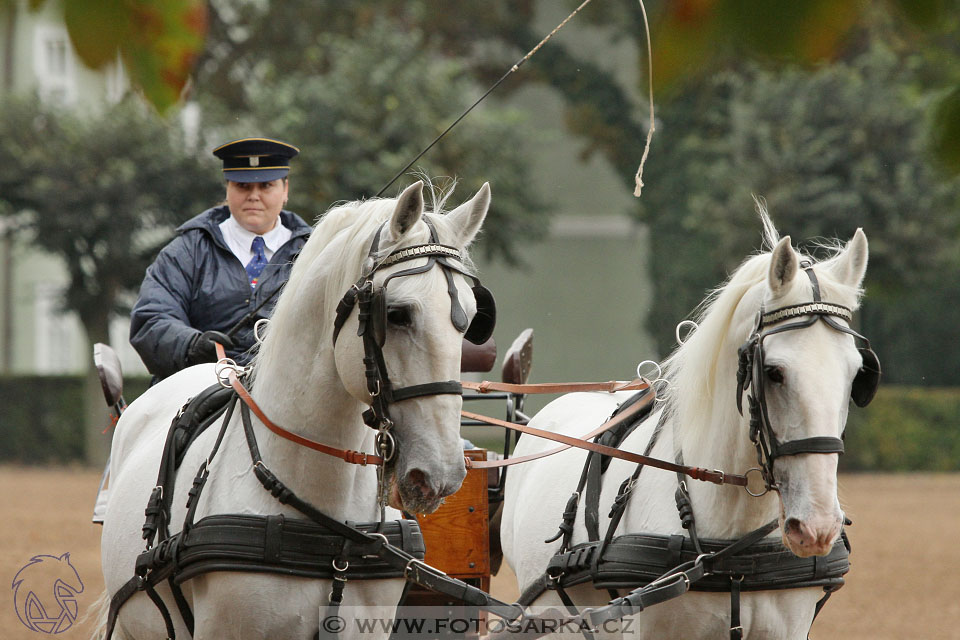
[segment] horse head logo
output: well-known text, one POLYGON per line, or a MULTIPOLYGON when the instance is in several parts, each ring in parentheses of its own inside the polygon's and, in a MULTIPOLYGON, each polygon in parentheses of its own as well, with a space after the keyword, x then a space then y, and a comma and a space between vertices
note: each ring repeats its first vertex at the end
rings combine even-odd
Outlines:
POLYGON ((58 634, 70 628, 76 620, 78 612, 77 596, 83 591, 84 587, 77 571, 70 562, 69 552, 60 556, 40 555, 34 556, 14 577, 12 584, 16 612, 19 619, 25 626, 33 631, 49 634, 58 634))

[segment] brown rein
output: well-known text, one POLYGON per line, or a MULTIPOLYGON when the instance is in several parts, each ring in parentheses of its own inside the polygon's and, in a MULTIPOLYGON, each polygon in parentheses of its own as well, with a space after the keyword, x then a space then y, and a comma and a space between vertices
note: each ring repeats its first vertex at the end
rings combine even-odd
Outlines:
POLYGON ((720 484, 729 484, 739 486, 746 486, 748 482, 746 475, 731 474, 721 471, 679 464, 591 442, 587 439, 624 422, 635 415, 641 409, 654 400, 652 395, 647 401, 636 403, 627 410, 606 422, 598 429, 580 439, 476 414, 462 410, 463 416, 568 445, 542 453, 496 461, 468 461, 467 466, 471 468, 487 468, 508 466, 556 453, 572 447, 583 449, 610 457, 684 474, 694 479, 720 484))
POLYGON ((577 382, 565 383, 515 384, 493 382, 489 381, 475 382, 464 381, 461 383, 464 388, 473 390, 483 394, 491 392, 507 392, 519 394, 543 394, 566 393, 589 391, 604 391, 612 393, 617 391, 640 390, 647 388, 649 384, 638 378, 628 382, 618 381, 587 383, 577 382))
MULTIPOLYGON (((509 422, 463 410, 461 414, 465 417, 561 443, 565 445, 546 451, 505 460, 477 461, 464 457, 467 468, 491 468, 504 467, 545 457, 574 447, 629 461, 684 474, 692 478, 719 484, 747 485, 746 476, 674 463, 598 444, 588 440, 630 419, 655 400, 653 395, 635 403, 626 410, 605 422, 596 429, 581 438, 562 435, 523 425, 509 422)), ((377 455, 332 447, 294 433, 278 425, 268 418, 239 380, 235 369, 227 367, 227 376, 230 386, 264 425, 276 435, 313 450, 359 465, 383 465, 383 458, 377 455)), ((648 387, 647 383, 637 379, 631 382, 571 383, 520 385, 487 382, 462 384, 483 394, 488 391, 509 391, 517 393, 557 393, 573 391, 601 391, 640 390, 648 387)), ((226 360, 222 345, 216 344, 217 354, 221 361, 226 360)))

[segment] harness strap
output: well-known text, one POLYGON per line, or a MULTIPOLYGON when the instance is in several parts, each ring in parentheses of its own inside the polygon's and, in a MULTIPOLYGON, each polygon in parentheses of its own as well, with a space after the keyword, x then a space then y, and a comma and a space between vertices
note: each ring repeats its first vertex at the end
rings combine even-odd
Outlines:
POLYGON ((743 636, 743 628, 741 624, 740 611, 740 587, 743 577, 738 578, 730 577, 731 610, 730 621, 730 640, 742 640, 743 636))
POLYGON ((775 520, 751 532, 717 552, 699 556, 694 560, 679 566, 650 583, 633 591, 628 595, 614 600, 607 606, 594 610, 584 610, 584 616, 588 618, 595 627, 604 622, 640 612, 647 607, 681 595, 690 589, 691 585, 703 578, 710 569, 709 565, 747 549, 777 528, 779 523, 775 520))
MULTIPOLYGON (((229 383, 243 401, 246 412, 252 411, 269 430, 281 437, 316 451, 339 458, 349 463, 364 466, 368 464, 379 465, 383 463, 382 456, 351 450, 345 450, 329 446, 291 432, 271 421, 257 404, 238 378, 234 371, 229 371, 229 383)), ((223 348, 218 345, 218 350, 223 348)))
MULTIPOLYGON (((616 415, 586 435, 582 436, 581 440, 586 440, 615 427, 637 416, 641 413, 649 410, 653 405, 656 399, 654 394, 650 393, 644 395, 640 401, 634 403, 624 411, 616 415)), ((541 452, 502 460, 476 461, 467 458, 465 462, 468 469, 475 468, 492 468, 505 467, 549 456, 571 448, 576 445, 565 444, 565 445, 541 452)), ((500 424, 496 422, 488 422, 496 419, 479 416, 484 421, 510 429, 515 429, 515 423, 500 424)), ((467 412, 461 411, 462 416, 468 417, 478 415, 467 412)))
POLYGON ((612 393, 620 391, 642 390, 648 387, 648 383, 640 378, 629 381, 585 382, 555 383, 517 384, 488 381, 475 382, 463 381, 463 387, 484 394, 492 392, 508 392, 518 394, 554 394, 589 391, 604 391, 612 393))
MULTIPOLYGON (((747 476, 698 467, 679 465, 675 463, 598 444, 579 438, 567 436, 528 426, 509 422, 467 411, 461 411, 464 417, 511 429, 578 448, 603 454, 607 456, 671 471, 682 473, 694 479, 720 484, 730 484, 738 486, 747 486, 747 476)), ((494 465, 475 462, 467 466, 474 468, 488 468, 492 466, 507 466, 503 464, 494 465)), ((515 458, 508 461, 495 461, 500 463, 514 462, 515 458)))

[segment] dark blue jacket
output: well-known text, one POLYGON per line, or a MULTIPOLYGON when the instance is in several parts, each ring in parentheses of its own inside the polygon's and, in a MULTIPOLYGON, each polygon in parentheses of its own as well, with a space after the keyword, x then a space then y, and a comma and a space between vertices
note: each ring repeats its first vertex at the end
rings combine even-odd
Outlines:
MULTIPOLYGON (((297 214, 285 210, 280 213, 280 222, 293 232, 292 238, 275 253, 261 275, 256 289, 251 291, 245 268, 228 247, 218 226, 231 214, 225 205, 208 210, 177 228, 178 236, 162 249, 156 260, 148 269, 131 316, 130 340, 150 372, 158 379, 166 377, 186 367, 187 350, 193 337, 205 330, 228 331, 289 279, 293 258, 304 245, 311 229, 297 214)), ((236 348, 227 350, 227 355, 243 366, 253 357, 250 348, 254 345, 253 324, 257 318, 271 316, 277 296, 275 296, 233 336, 236 348)))

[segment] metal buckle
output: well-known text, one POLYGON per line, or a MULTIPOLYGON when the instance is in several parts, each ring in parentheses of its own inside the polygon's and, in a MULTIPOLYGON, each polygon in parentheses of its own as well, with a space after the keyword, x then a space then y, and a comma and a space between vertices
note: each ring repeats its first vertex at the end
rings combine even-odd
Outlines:
MULTIPOLYGON (((389 542, 385 534, 375 532, 367 534, 373 537, 377 537, 382 539, 385 545, 389 546, 389 542)), ((365 559, 379 558, 378 554, 369 554, 362 556, 365 559)))
POLYGON ((408 580, 410 579, 409 575, 411 570, 414 566, 418 567, 417 572, 421 569, 436 576, 447 577, 446 573, 438 569, 427 564, 423 561, 412 557, 405 567, 403 572, 404 578, 408 580))
MULTIPOLYGON (((689 578, 683 570, 660 577, 649 583, 644 589, 652 588, 656 588, 663 584, 666 584, 673 581, 678 577, 682 577, 685 584, 684 591, 689 591, 691 583, 689 578)), ((703 556, 709 554, 701 554, 694 562, 695 566, 703 556)))

